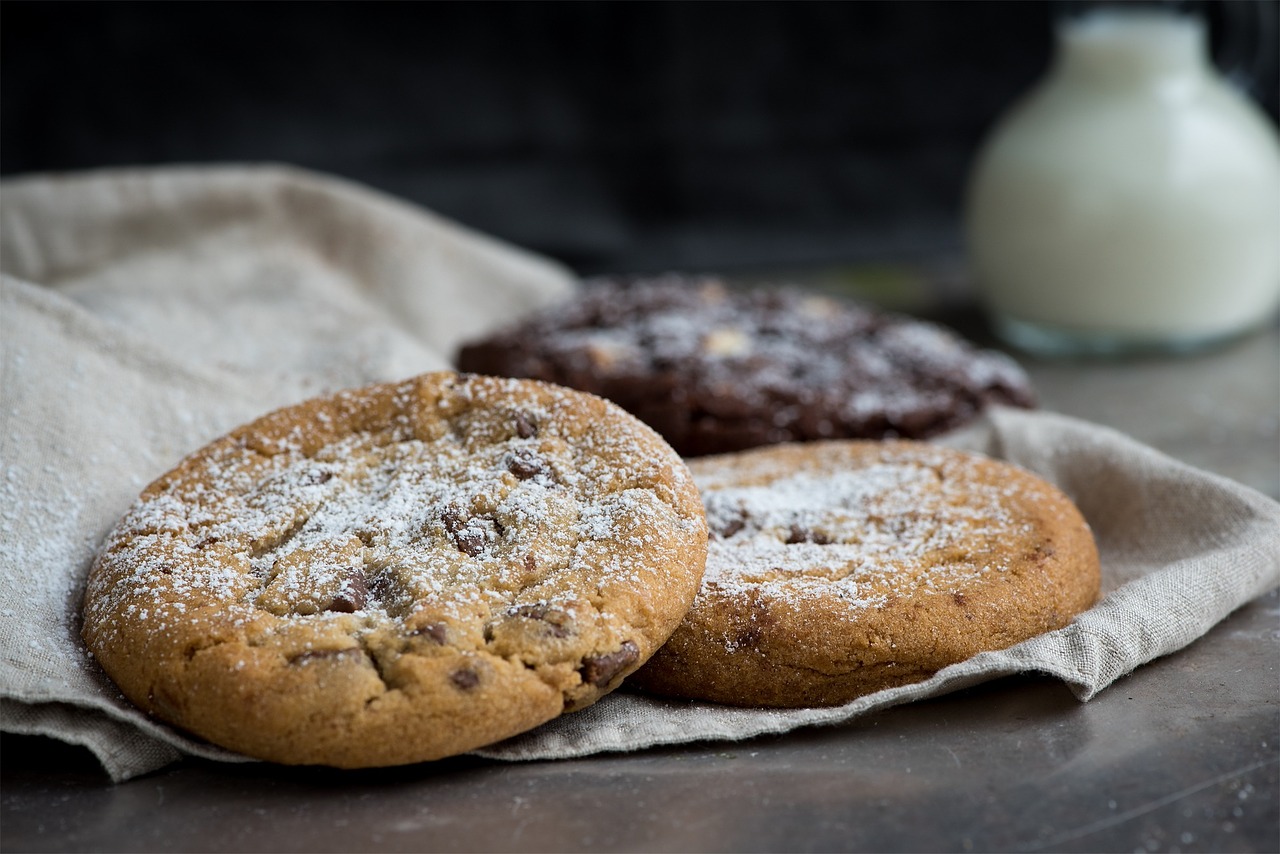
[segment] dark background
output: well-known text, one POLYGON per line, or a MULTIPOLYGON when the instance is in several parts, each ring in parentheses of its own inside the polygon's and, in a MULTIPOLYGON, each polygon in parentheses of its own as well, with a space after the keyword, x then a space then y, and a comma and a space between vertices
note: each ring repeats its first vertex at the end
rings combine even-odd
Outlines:
MULTIPOLYGON (((362 181, 470 225, 562 260, 582 272, 733 269, 910 259, 957 252, 964 176, 982 136, 1001 111, 1045 70, 1051 48, 1051 24, 1062 5, 1035 2, 683 3, 11 3, 0 8, 0 170, 4 175, 109 166, 209 162, 286 162, 362 181)), ((1276 113, 1274 56, 1259 96, 1276 113)))

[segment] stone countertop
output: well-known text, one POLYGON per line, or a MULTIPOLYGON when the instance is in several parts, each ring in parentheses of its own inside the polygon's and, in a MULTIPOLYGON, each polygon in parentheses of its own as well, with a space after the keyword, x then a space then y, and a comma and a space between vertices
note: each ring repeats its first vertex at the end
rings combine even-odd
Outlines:
MULTIPOLYGON (((0 802, 0 845, 12 851, 207 850, 492 850, 621 851, 766 850, 1277 851, 1280 844, 1280 596, 1274 590, 1244 607, 1187 649, 1139 668, 1085 705, 1047 676, 1008 678, 922 703, 886 710, 842 727, 802 731, 740 743, 714 743, 568 761, 502 764, 465 757, 403 768, 351 773, 192 761, 113 787, 85 752, 41 738, 4 736, 0 802)), ((1111 426, 1182 460, 1280 497, 1280 329, 1274 326, 1221 349, 1186 357, 1115 362, 1024 361, 1047 408, 1111 426)), ((963 308, 941 317, 967 332, 975 330, 973 313, 963 308)))

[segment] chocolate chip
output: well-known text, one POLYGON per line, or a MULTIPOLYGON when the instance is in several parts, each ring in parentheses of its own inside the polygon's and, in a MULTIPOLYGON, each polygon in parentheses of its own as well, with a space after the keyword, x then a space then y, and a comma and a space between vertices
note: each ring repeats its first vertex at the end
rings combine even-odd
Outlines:
POLYGON ((456 505, 451 504, 443 509, 441 513, 441 521, 447 531, 451 534, 457 533, 465 524, 467 518, 464 512, 456 505))
POLYGON ((470 690, 475 688, 479 684, 480 680, 479 676, 475 671, 468 669, 459 669, 450 674, 450 680, 455 686, 461 690, 470 690))
POLYGON ((475 556, 483 552, 486 542, 486 538, 483 530, 470 524, 468 517, 455 505, 449 505, 442 513, 441 518, 445 528, 450 534, 457 548, 464 553, 470 556, 475 556))
POLYGON ((598 656, 585 658, 580 672, 584 682, 597 687, 604 687, 617 675, 639 659, 638 647, 632 641, 624 641, 618 651, 598 656))
POLYGON ((714 532, 719 539, 728 539, 743 529, 746 523, 743 517, 739 516, 730 520, 722 525, 714 532))
POLYGON ((482 532, 473 529, 469 529, 455 534, 453 538, 458 549, 469 556, 477 556, 484 550, 485 538, 482 532))
POLYGON ((820 545, 832 544, 833 540, 829 536, 821 532, 814 531, 794 523, 791 525, 786 544, 795 544, 809 542, 820 545))
POLYGON ((331 600, 326 610, 330 612, 343 613, 354 613, 362 608, 364 604, 357 604, 354 598, 341 593, 331 600))
POLYGON ((541 603, 536 604, 519 606, 510 612, 512 615, 539 621, 545 624, 546 631, 554 637, 560 638, 568 637, 572 632, 572 621, 570 616, 565 612, 541 603))
POLYGON ((333 471, 312 469, 308 471, 302 476, 301 481, 302 485, 317 485, 326 483, 334 477, 333 471))
POLYGON ((333 612, 346 613, 353 613, 362 609, 366 606, 369 598, 369 591, 365 575, 358 569, 354 569, 347 577, 339 591, 333 598, 326 610, 333 612))
POLYGON ((509 455, 507 461, 507 469, 520 480, 527 480, 545 471, 545 466, 542 460, 530 453, 522 450, 509 455))
POLYGON ((447 639, 447 630, 445 625, 440 623, 431 623, 413 630, 409 633, 411 637, 415 637, 424 636, 441 645, 445 644, 447 639))
POLYGON ((531 438, 537 434, 537 425, 523 412, 517 412, 515 417, 516 421, 516 434, 521 438, 531 438))
POLYGON ((391 571, 384 570, 378 573, 368 580, 369 593, 377 600, 385 602, 395 599, 398 592, 398 582, 391 571))
POLYGON ((955 602, 958 606, 964 607, 966 604, 966 599, 965 595, 961 592, 953 592, 952 597, 955 602))

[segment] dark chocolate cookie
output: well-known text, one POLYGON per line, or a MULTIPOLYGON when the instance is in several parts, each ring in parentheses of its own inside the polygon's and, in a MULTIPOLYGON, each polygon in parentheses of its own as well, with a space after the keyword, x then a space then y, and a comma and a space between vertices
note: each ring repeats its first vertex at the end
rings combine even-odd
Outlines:
POLYGON ((458 367, 479 373, 542 379, 608 397, 655 428, 684 456, 698 456, 778 443, 840 438, 926 438, 965 424, 989 404, 1033 407, 1035 397, 1025 373, 1005 354, 981 350, 937 325, 798 290, 732 291, 715 280, 672 277, 630 284, 604 282, 587 287, 577 298, 460 349, 458 367))

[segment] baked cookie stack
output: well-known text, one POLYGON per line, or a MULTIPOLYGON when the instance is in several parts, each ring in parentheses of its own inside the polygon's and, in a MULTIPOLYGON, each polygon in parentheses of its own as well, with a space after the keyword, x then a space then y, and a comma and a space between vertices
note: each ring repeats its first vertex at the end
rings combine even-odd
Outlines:
POLYGON ((671 295, 668 281, 614 304, 595 290, 559 313, 567 329, 551 334, 549 314, 463 351, 463 364, 492 370, 515 363, 557 382, 446 372, 336 394, 271 413, 198 451, 147 488, 104 543, 87 579, 82 636, 127 698, 159 719, 232 750, 280 763, 370 767, 432 760, 491 744, 593 703, 623 683, 673 697, 752 706, 826 706, 928 677, 948 665, 1065 625, 1098 596, 1098 558, 1088 526, 1067 497, 1046 482, 1002 462, 894 436, 928 435, 963 423, 991 403, 1031 405, 1030 386, 1008 358, 976 350, 947 331, 799 295, 738 297, 710 282, 671 295), (815 347, 843 335, 857 339, 833 355, 815 347))

